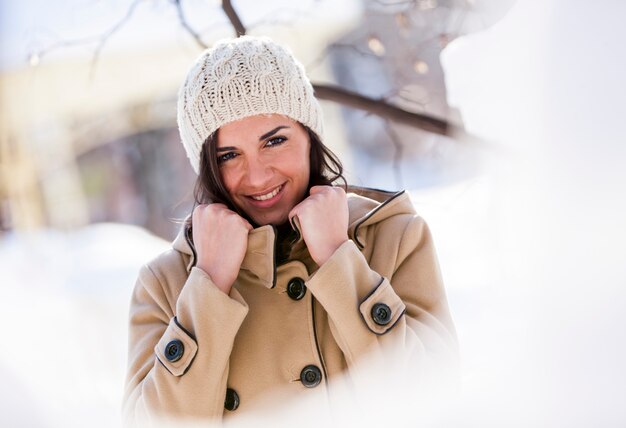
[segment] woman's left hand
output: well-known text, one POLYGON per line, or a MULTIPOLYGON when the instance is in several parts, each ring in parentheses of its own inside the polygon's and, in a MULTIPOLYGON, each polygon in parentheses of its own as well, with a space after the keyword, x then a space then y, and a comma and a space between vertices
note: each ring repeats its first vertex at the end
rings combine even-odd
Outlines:
POLYGON ((320 266, 348 239, 347 232, 349 215, 346 194, 343 188, 330 186, 313 186, 310 190, 310 195, 291 210, 289 214, 289 220, 297 215, 303 237, 313 260, 320 266))

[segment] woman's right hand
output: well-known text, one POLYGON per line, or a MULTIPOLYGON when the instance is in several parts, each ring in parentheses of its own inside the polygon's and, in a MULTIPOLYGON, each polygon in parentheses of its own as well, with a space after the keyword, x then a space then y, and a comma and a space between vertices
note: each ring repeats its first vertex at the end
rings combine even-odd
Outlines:
POLYGON ((196 252, 197 260, 196 266, 206 272, 219 289, 228 294, 237 276, 247 249, 248 232, 253 229, 250 223, 221 203, 215 203, 206 205, 200 205, 195 208, 192 215, 193 235, 193 240, 196 252))

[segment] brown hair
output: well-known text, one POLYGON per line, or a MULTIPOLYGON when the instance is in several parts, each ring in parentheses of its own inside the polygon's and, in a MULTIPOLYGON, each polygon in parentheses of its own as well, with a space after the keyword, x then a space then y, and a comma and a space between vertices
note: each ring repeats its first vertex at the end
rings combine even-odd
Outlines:
MULTIPOLYGON (((235 205, 228 193, 221 179, 217 157, 217 136, 218 130, 211 134, 205 141, 202 146, 199 165, 199 173, 195 183, 194 192, 195 204, 222 203, 252 223, 251 219, 235 205)), ((308 188, 317 185, 332 185, 336 183, 346 189, 347 183, 343 173, 343 166, 338 157, 327 147, 321 141, 315 132, 306 126, 302 125, 308 134, 310 142, 310 174, 308 188)))

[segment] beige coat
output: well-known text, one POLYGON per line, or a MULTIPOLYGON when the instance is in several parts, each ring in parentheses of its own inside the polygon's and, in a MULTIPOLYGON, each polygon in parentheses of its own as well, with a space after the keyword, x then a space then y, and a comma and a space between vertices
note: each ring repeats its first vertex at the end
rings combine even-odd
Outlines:
POLYGON ((321 268, 313 262, 301 237, 294 246, 288 261, 278 266, 275 262, 275 229, 270 224, 250 231, 247 251, 238 277, 229 295, 222 293, 205 273, 194 265, 194 252, 188 228, 183 228, 170 249, 142 268, 132 295, 130 314, 128 370, 123 408, 126 425, 153 420, 159 416, 221 419, 252 409, 269 391, 282 389, 291 395, 302 396, 327 389, 328 383, 345 372, 352 386, 359 386, 358 360, 365 355, 384 358, 394 346, 406 353, 456 352, 456 341, 431 235, 423 219, 416 215, 407 194, 352 188, 360 194, 348 193, 350 217, 348 239, 321 268))

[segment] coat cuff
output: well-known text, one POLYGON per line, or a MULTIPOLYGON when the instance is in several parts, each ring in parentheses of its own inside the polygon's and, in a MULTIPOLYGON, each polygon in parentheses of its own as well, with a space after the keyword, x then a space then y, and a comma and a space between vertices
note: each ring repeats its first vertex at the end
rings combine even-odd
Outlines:
POLYGON ((172 317, 165 332, 157 344, 154 349, 156 356, 163 366, 174 376, 182 376, 189 368, 196 355, 198 348, 195 338, 184 329, 178 322, 176 317, 172 317))
MULTIPOLYGON (((214 284, 209 275, 195 266, 191 272, 178 298, 176 306, 176 332, 183 332, 197 344, 198 353, 206 353, 210 348, 214 361, 222 357, 227 361, 234 338, 248 312, 248 305, 238 291, 233 287, 228 295, 223 292, 214 284)), ((160 343, 160 357, 166 357, 177 350, 171 348, 168 353, 162 347, 170 342, 162 341, 166 343, 160 343)), ((188 344, 181 340, 184 347, 188 344)), ((180 359, 173 364, 179 364, 180 359)), ((191 345, 191 351, 195 347, 191 345)))
POLYGON ((353 241, 349 240, 340 246, 307 282, 307 286, 329 314, 336 324, 344 326, 348 329, 355 328, 379 335, 387 332, 398 322, 405 310, 405 305, 390 284, 388 280, 370 268, 365 258, 353 241))
POLYGON ((406 306, 395 292, 386 278, 383 278, 378 286, 362 302, 358 308, 365 323, 372 332, 378 335, 385 334, 395 325, 406 310, 406 306))

